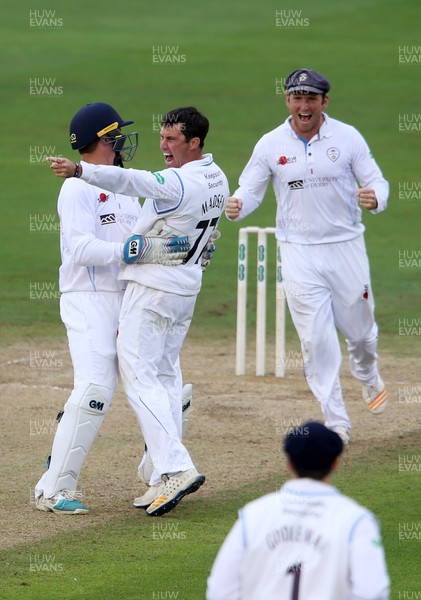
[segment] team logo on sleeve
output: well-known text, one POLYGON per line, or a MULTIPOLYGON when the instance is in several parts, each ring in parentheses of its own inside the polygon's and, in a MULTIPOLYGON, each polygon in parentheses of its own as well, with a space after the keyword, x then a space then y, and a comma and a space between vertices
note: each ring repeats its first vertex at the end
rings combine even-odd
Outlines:
POLYGON ((333 162, 334 162, 339 158, 340 154, 340 153, 339 149, 335 147, 330 147, 326 152, 329 159, 333 162))

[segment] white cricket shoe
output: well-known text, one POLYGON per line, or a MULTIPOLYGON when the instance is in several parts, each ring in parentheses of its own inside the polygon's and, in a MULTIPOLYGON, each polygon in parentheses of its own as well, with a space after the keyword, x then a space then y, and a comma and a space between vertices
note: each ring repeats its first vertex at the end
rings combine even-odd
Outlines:
POLYGON ((148 487, 147 491, 141 496, 134 499, 133 506, 137 508, 143 508, 145 509, 149 507, 160 494, 163 487, 164 487, 165 483, 164 481, 160 481, 159 483, 148 487))
POLYGON ((343 426, 337 426, 333 427, 330 427, 331 430, 338 434, 341 438, 344 445, 348 445, 350 440, 350 435, 349 430, 347 427, 343 426))
POLYGON ((52 512, 58 514, 85 514, 89 512, 89 508, 76 499, 83 497, 80 492, 68 490, 62 490, 54 495, 50 498, 46 498, 42 495, 35 501, 37 509, 46 512, 52 512))
MULTIPOLYGON (((183 386, 182 395, 182 439, 184 436, 190 415, 192 400, 192 384, 187 384, 183 386)), ((145 446, 145 450, 141 461, 138 467, 138 471, 137 475, 139 480, 149 485, 154 470, 154 466, 146 445, 145 446)))
POLYGON ((367 406, 371 413, 376 414, 381 414, 386 408, 388 404, 388 400, 387 391, 383 382, 380 376, 378 376, 377 381, 373 384, 369 386, 363 386, 362 393, 363 398, 367 405, 367 406))
POLYGON ((169 476, 163 475, 164 485, 159 495, 146 510, 148 516, 160 516, 174 509, 184 496, 192 493, 196 491, 202 486, 205 481, 205 476, 198 473, 196 469, 192 469, 169 476))

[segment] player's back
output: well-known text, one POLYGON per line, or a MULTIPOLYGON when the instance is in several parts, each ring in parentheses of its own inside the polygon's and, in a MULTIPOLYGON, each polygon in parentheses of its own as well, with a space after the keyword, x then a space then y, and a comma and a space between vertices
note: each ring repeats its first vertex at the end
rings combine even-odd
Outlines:
POLYGON ((240 513, 245 543, 245 553, 242 565, 243 600, 345 600, 350 597, 349 576, 349 540, 352 529, 357 520, 369 512, 353 501, 341 495, 334 487, 309 479, 299 479, 287 483, 279 492, 266 496, 247 505, 240 513))

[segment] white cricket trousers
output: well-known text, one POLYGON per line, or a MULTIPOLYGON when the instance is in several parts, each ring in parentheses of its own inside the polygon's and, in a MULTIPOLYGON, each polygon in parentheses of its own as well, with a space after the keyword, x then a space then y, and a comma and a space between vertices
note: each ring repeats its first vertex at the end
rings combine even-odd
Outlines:
POLYGON ((195 468, 187 450, 181 441, 181 382, 179 362, 179 354, 192 319, 196 296, 183 296, 149 288, 132 281, 128 284, 124 297, 120 316, 117 346, 120 374, 126 395, 135 413, 155 468, 150 484, 156 484, 162 475, 195 468))
POLYGON ((337 329, 343 334, 347 345, 351 374, 364 385, 372 384, 378 376, 377 359, 377 342, 378 330, 374 318, 374 302, 370 281, 369 265, 363 235, 347 242, 312 245, 281 242, 282 274, 288 306, 301 343, 305 377, 312 392, 321 405, 327 427, 342 425, 350 428, 351 424, 344 403, 339 377, 342 357, 337 329))

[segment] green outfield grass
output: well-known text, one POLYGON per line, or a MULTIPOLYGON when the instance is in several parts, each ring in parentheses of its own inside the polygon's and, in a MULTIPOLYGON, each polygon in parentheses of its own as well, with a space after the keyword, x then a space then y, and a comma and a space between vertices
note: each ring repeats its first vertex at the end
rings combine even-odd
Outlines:
MULTIPOLYGON (((399 133, 399 115, 416 113, 421 96, 418 81, 419 64, 399 64, 399 47, 417 44, 419 1, 357 0, 351 2, 328 0, 317 3, 304 0, 295 8, 298 27, 278 27, 276 11, 293 9, 273 0, 257 5, 250 0, 239 3, 212 2, 204 9, 191 1, 163 7, 145 2, 128 1, 120 12, 107 0, 99 11, 93 3, 69 5, 54 9, 58 27, 30 28, 30 10, 35 11, 35 23, 42 22, 43 8, 25 0, 18 5, 7 1, 3 10, 3 73, 8 85, 6 120, 9 130, 3 164, 3 188, 6 208, 2 220, 2 276, 3 324, 11 335, 62 334, 54 293, 49 300, 30 300, 31 286, 41 290, 57 284, 59 257, 57 222, 46 233, 40 219, 55 219, 56 199, 61 182, 39 163, 48 151, 71 156, 67 130, 70 117, 82 104, 100 99, 115 104, 123 114, 135 119, 141 142, 133 166, 154 169, 163 166, 158 146, 157 118, 169 108, 186 103, 195 104, 210 117, 211 129, 206 147, 226 170, 233 192, 237 184, 237 178, 259 136, 286 118, 280 81, 297 66, 308 65, 327 73, 332 83, 330 114, 355 125, 365 136, 391 185, 390 207, 381 216, 364 215, 380 329, 387 343, 409 349, 415 339, 398 339, 398 319, 419 317, 419 268, 399 268, 399 251, 419 251, 419 223, 421 215, 421 200, 399 200, 399 186, 420 181, 416 156, 421 133, 399 133), (165 65, 153 62, 154 54, 164 54, 173 52, 184 63, 165 65), (37 92, 48 79, 55 81, 50 96, 37 92)), ((213 266, 206 274, 203 293, 199 298, 191 335, 199 334, 203 329, 217 331, 219 335, 232 336, 235 324, 236 261, 238 225, 222 219, 220 227, 223 234, 213 266)), ((262 206, 241 224, 273 225, 275 207, 271 190, 262 206)))
MULTIPOLYGON (((206 582, 212 563, 223 540, 236 519, 238 508, 263 494, 275 491, 285 480, 285 476, 261 482, 250 487, 226 491, 216 497, 204 499, 199 496, 184 501, 173 513, 161 518, 148 518, 143 510, 136 509, 102 527, 87 527, 82 531, 25 545, 13 550, 0 552, 2 588, 7 591, 7 600, 19 600, 23 598, 43 598, 47 600, 62 596, 68 599, 96 600, 101 597, 115 600, 149 600, 155 598, 173 598, 181 600, 198 600, 205 597, 206 582)), ((334 485, 379 515, 392 589, 391 598, 399 598, 399 592, 418 590, 421 583, 419 571, 419 531, 415 529, 419 515, 419 471, 402 474, 399 470, 399 455, 403 451, 401 447, 372 448, 369 456, 356 462, 344 457, 343 464, 332 481, 334 485)), ((420 456, 421 446, 411 446, 415 440, 406 439, 405 452, 420 456)), ((50 514, 47 518, 64 518, 50 514)), ((88 517, 68 517, 82 520, 88 517)))

